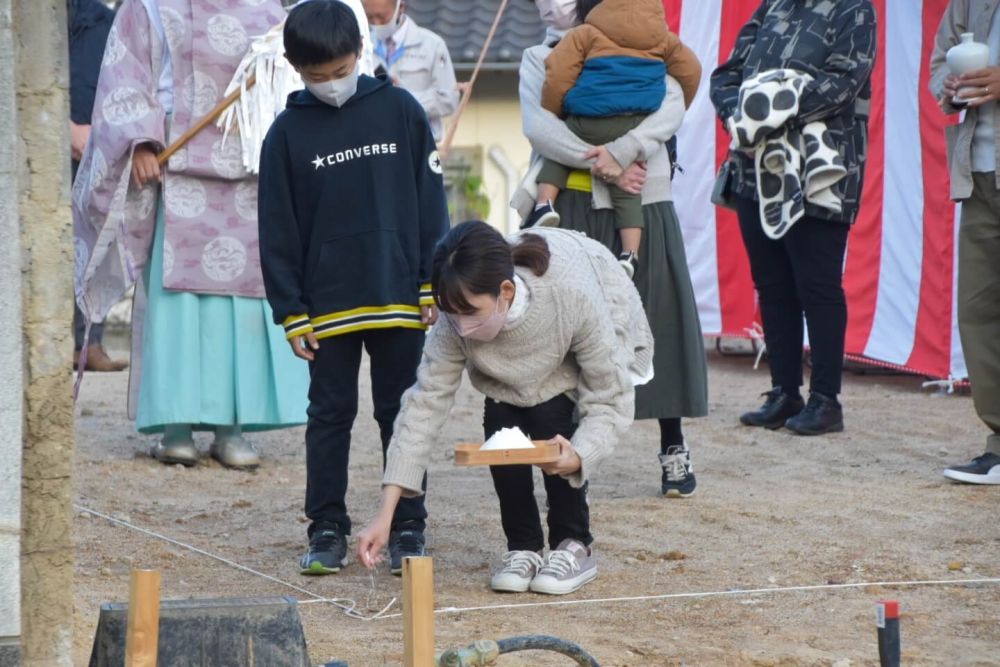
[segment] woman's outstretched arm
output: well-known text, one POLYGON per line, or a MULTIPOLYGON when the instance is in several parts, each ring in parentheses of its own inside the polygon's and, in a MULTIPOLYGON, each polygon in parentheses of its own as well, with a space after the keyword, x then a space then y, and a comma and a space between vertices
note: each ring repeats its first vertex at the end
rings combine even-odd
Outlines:
POLYGON ((358 536, 356 548, 356 557, 361 564, 370 569, 377 565, 381 558, 381 553, 388 541, 393 516, 397 505, 402 495, 402 487, 395 485, 386 485, 382 488, 380 509, 376 515, 358 536))
POLYGON ((376 564, 382 547, 388 539, 393 511, 401 498, 423 495, 422 482, 429 461, 431 446, 438 440, 438 436, 452 408, 466 362, 466 358, 457 334, 443 321, 431 329, 427 339, 422 360, 417 372, 417 381, 404 395, 386 456, 386 467, 383 477, 382 503, 379 512, 358 538, 357 553, 360 562, 371 568, 376 564))

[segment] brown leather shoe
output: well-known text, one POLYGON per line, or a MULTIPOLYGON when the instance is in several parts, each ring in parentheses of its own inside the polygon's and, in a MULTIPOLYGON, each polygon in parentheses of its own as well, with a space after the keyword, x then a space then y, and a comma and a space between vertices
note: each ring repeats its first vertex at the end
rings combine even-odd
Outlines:
MULTIPOLYGON (((87 347, 86 371, 99 372, 119 372, 128 368, 129 363, 124 361, 118 361, 111 359, 101 345, 91 345, 87 347)), ((79 365, 79 359, 81 352, 77 352, 74 361, 74 370, 77 370, 79 365)))

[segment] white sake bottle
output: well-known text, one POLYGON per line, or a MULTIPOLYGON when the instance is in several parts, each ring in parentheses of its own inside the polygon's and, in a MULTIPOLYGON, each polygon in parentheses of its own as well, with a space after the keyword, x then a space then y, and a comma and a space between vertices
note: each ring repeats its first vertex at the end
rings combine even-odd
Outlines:
MULTIPOLYGON (((974 41, 974 33, 969 32, 961 34, 961 41, 950 49, 946 55, 946 62, 952 74, 959 76, 963 74, 987 67, 989 63, 989 49, 988 45, 974 41)), ((952 98, 952 105, 957 108, 963 108, 967 106, 969 100, 960 98, 962 90, 970 90, 965 88, 959 91, 959 95, 952 98)))

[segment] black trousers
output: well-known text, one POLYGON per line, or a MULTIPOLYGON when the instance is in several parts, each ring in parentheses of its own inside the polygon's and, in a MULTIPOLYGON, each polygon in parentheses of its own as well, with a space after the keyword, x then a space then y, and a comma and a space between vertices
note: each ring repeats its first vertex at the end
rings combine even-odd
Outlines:
MULTIPOLYGON (((502 524, 508 543, 508 550, 542 551, 545 543, 538 506, 534 494, 533 466, 528 465, 490 466, 494 486, 499 499, 502 524)), ((535 407, 521 408, 486 398, 484 414, 484 430, 487 439, 503 428, 519 427, 532 440, 547 440, 559 435, 570 439, 577 428, 574 419, 575 403, 563 394, 535 407)), ((592 542, 586 486, 576 490, 563 477, 543 475, 548 502, 549 547, 554 550, 564 539, 573 538, 589 546, 592 542)))
MULTIPOLYGON (((352 529, 345 501, 348 484, 348 469, 351 432, 358 409, 358 376, 364 347, 370 358, 371 384, 375 419, 379 425, 383 452, 383 465, 403 393, 414 383, 423 348, 425 332, 415 329, 394 328, 363 331, 335 336, 321 340, 310 368, 308 420, 306 432, 306 457, 307 479, 305 514, 311 521, 309 535, 318 527, 336 524, 348 535, 352 529)), ((404 524, 413 529, 424 530, 427 514, 422 497, 401 499, 394 515, 393 528, 404 524)), ((423 485, 426 490, 426 474, 423 485)))
POLYGON ((847 318, 847 306, 842 284, 842 275, 849 225, 807 217, 802 218, 778 241, 766 236, 761 226, 758 202, 738 198, 738 218, 760 304, 765 341, 767 348, 772 384, 794 395, 802 384, 803 313, 808 327, 812 364, 810 390, 835 398, 840 392, 847 318))

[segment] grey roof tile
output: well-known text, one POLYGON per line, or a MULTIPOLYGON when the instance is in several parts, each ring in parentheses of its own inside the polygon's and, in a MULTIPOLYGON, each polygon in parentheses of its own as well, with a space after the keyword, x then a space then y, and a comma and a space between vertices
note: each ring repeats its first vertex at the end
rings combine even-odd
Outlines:
MULTIPOLYGON (((418 24, 439 34, 446 42, 456 67, 462 69, 470 67, 475 63, 499 6, 499 0, 407 0, 407 12, 418 24)), ((490 69, 515 68, 519 63, 523 49, 541 43, 545 31, 534 3, 524 0, 509 0, 505 12, 486 57, 484 66, 490 69)))

